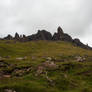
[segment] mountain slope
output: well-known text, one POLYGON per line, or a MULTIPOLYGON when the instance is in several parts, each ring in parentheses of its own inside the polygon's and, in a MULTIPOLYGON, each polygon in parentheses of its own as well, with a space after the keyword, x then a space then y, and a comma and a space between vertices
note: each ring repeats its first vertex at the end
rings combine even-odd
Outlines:
POLYGON ((0 85, 0 92, 5 92, 5 90, 14 90, 17 92, 61 92, 92 92, 92 51, 80 48, 69 42, 59 41, 34 41, 22 43, 21 42, 17 42, 10 40, 6 40, 4 41, 0 41, 0 85))

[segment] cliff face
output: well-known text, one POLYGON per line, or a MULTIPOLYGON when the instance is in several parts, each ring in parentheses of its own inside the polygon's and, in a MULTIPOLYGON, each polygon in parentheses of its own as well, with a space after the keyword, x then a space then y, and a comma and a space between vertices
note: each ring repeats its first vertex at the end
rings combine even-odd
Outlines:
POLYGON ((69 34, 65 33, 64 32, 62 28, 60 27, 59 26, 56 33, 53 34, 55 35, 53 35, 49 32, 45 30, 37 30, 39 31, 35 34, 29 36, 21 35, 21 36, 17 33, 16 33, 14 38, 10 35, 9 35, 3 39, 8 40, 17 40, 21 42, 32 41, 42 40, 53 41, 64 41, 73 43, 73 44, 82 48, 88 49, 92 49, 92 48, 87 45, 83 44, 78 38, 74 39, 72 39, 72 38, 69 34))

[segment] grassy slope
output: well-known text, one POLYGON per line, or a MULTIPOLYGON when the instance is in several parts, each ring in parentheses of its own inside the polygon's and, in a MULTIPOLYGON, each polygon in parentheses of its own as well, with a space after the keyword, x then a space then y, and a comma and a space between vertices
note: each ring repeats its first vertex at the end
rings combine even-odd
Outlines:
MULTIPOLYGON (((62 62, 55 62, 58 63, 56 64, 60 66, 58 70, 50 71, 52 70, 47 70, 49 78, 53 80, 55 83, 55 85, 53 86, 49 85, 49 84, 44 76, 37 76, 39 77, 34 76, 35 72, 34 68, 32 72, 31 70, 30 73, 24 75, 24 76, 16 78, 17 77, 8 78, 0 80, 0 86, 1 92, 2 92, 3 88, 12 88, 16 90, 17 90, 17 92, 55 92, 92 92, 92 51, 87 50, 77 47, 73 46, 71 43, 63 42, 52 42, 42 41, 34 42, 18 43, 20 42, 15 43, 12 41, 0 41, 0 56, 4 57, 7 56, 11 56, 11 58, 6 58, 5 61, 11 64, 16 64, 17 67, 30 66, 34 67, 33 68, 37 66, 43 62, 47 60, 42 57, 50 57, 55 58, 58 60, 56 61, 60 60, 62 61, 62 59, 66 61, 62 62), (74 58, 75 57, 78 55, 83 56, 87 56, 86 60, 87 61, 83 63, 81 62, 76 62, 74 58), (15 59, 18 57, 25 57, 23 56, 27 56, 27 59, 22 61, 19 61, 15 59), (34 59, 31 58, 34 57, 34 59)), ((8 68, 7 69, 8 71, 8 68)))

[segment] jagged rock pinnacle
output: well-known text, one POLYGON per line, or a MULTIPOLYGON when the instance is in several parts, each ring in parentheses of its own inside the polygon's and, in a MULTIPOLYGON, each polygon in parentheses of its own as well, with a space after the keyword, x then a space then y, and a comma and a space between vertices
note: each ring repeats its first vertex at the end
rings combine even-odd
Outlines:
POLYGON ((16 40, 20 38, 19 34, 16 32, 15 35, 14 39, 16 39, 16 40))
POLYGON ((64 33, 62 28, 59 26, 57 30, 59 34, 63 34, 64 33))

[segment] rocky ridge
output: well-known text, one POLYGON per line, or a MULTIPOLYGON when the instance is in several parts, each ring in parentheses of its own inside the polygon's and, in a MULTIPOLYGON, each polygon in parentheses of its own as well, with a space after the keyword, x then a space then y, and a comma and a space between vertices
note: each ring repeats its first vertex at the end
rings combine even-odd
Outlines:
POLYGON ((49 32, 45 30, 37 30, 39 31, 35 34, 34 34, 27 36, 23 35, 19 35, 17 32, 15 35, 15 37, 12 37, 10 34, 6 37, 2 39, 4 40, 16 40, 21 42, 34 41, 42 40, 53 41, 64 41, 73 43, 74 45, 85 49, 92 49, 91 47, 82 43, 78 38, 74 39, 68 34, 66 33, 64 33, 63 29, 60 27, 59 26, 56 33, 53 34, 55 35, 53 35, 49 32))

